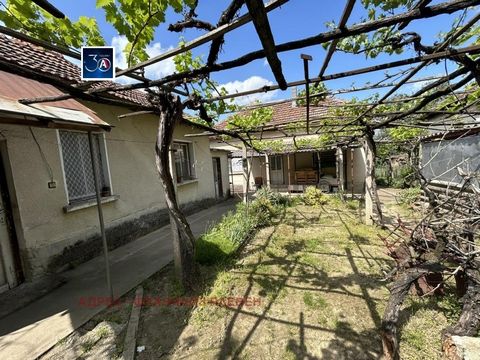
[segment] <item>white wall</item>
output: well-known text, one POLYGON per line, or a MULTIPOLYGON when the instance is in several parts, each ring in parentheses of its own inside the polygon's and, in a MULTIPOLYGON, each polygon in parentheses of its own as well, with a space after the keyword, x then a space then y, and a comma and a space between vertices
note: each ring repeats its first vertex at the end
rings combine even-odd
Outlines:
MULTIPOLYGON (((4 136, 15 189, 15 197, 12 204, 16 218, 16 228, 22 256, 27 257, 31 268, 25 269, 28 278, 46 270, 47 260, 51 255, 61 252, 65 247, 99 233, 97 207, 91 207, 64 214, 63 207, 68 204, 68 200, 62 167, 57 131, 52 129, 33 128, 40 147, 36 144, 28 127, 12 125, 0 125, 0 131, 4 136), (49 167, 57 184, 55 189, 49 189, 47 184, 50 180, 49 167), (44 152, 45 161, 42 156, 39 147, 44 152)), ((105 134, 108 157, 112 183, 113 195, 119 195, 119 200, 103 205, 105 221, 107 226, 138 218, 144 215, 165 208, 164 195, 155 164, 155 143, 158 121, 158 117, 151 115, 136 116, 118 120, 118 115, 128 113, 129 109, 86 102, 84 103, 92 109, 105 121, 114 126, 111 132, 105 134)), ((214 198, 213 171, 208 137, 184 138, 184 134, 200 132, 193 128, 182 125, 175 128, 174 139, 192 140, 195 154, 195 168, 198 181, 178 188, 178 195, 181 205, 209 198, 214 198)))
POLYGON ((347 149, 345 155, 344 161, 346 162, 346 173, 345 173, 347 181, 347 191, 352 192, 352 188, 354 193, 360 194, 364 193, 365 180, 366 172, 366 166, 364 152, 363 148, 359 147, 352 149, 347 149))

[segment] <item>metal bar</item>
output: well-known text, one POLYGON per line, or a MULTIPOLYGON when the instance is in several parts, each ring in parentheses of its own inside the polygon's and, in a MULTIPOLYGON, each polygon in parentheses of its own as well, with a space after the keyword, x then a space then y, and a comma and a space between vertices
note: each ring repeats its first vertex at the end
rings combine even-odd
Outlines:
POLYGON ((310 87, 309 74, 309 66, 308 61, 312 61, 312 57, 308 55, 302 53, 301 58, 303 59, 304 67, 305 82, 306 104, 306 130, 307 134, 309 134, 310 112, 310 90, 309 85, 310 87))
POLYGON ((124 114, 118 115, 118 119, 119 119, 136 116, 148 114, 152 114, 155 112, 151 111, 139 111, 137 112, 126 113, 124 114))
MULTIPOLYGON (((329 75, 323 76, 319 78, 314 78, 310 79, 310 82, 315 82, 326 81, 353 76, 402 66, 409 65, 429 60, 435 60, 454 55, 467 54, 476 54, 480 52, 480 45, 476 45, 458 49, 447 50, 440 52, 397 61, 377 65, 329 75)), ((267 86, 243 92, 210 98, 201 100, 206 103, 249 95, 257 93, 272 91, 280 88, 275 85, 267 86)), ((306 81, 304 79, 299 81, 291 82, 287 84, 289 87, 305 85, 306 81)), ((110 89, 110 91, 115 91, 115 89, 110 89)))
POLYGON ((61 12, 61 11, 51 4, 46 0, 32 0, 32 2, 33 2, 40 7, 53 16, 60 19, 64 19, 65 18, 65 14, 61 12))
MULTIPOLYGON (((250 14, 245 14, 229 24, 226 24, 195 39, 186 43, 182 46, 168 51, 162 54, 123 70, 116 74, 117 76, 121 76, 141 68, 151 65, 195 48, 221 36, 242 26, 248 23, 252 20, 250 14)), ((273 10, 288 2, 290 0, 273 0, 265 5, 265 11, 268 12, 273 10)))
POLYGON ((115 301, 114 296, 113 287, 111 281, 109 260, 108 251, 108 247, 105 230, 103 214, 100 191, 100 186, 98 172, 98 166, 97 162, 95 158, 95 150, 93 144, 93 136, 91 130, 88 133, 89 146, 92 168, 95 186, 96 199, 97 203, 97 208, 101 234, 106 274, 107 286, 109 293, 111 302, 115 301))
MULTIPOLYGON (((330 61, 335 51, 339 41, 339 39, 334 39, 330 45, 328 51, 321 69, 319 73, 318 77, 322 77, 327 68, 330 61)), ((343 12, 340 22, 338 26, 339 29, 344 29, 354 7, 356 0, 348 0, 343 12)))

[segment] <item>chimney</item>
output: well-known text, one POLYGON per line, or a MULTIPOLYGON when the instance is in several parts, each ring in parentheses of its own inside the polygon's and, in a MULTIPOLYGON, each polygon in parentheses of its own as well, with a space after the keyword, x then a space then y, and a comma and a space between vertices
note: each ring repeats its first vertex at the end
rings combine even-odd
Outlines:
POLYGON ((291 92, 292 102, 292 106, 293 108, 297 107, 297 104, 296 99, 298 95, 297 92, 297 88, 295 85, 293 88, 292 86, 291 92))

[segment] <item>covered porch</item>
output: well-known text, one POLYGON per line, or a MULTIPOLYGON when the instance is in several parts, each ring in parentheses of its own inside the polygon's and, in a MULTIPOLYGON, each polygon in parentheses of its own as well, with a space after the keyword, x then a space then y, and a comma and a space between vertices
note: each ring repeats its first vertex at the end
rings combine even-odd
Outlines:
POLYGON ((292 152, 269 154, 262 154, 251 151, 244 153, 240 151, 232 154, 231 163, 231 175, 232 191, 237 194, 245 192, 246 181, 248 177, 248 192, 254 192, 259 188, 265 186, 277 191, 286 193, 303 192, 307 186, 315 186, 326 192, 346 192, 354 194, 363 194, 365 177, 365 162, 362 148, 358 147, 352 148, 344 148, 338 147, 324 150, 299 150, 292 152), (244 162, 248 165, 244 168, 244 162))

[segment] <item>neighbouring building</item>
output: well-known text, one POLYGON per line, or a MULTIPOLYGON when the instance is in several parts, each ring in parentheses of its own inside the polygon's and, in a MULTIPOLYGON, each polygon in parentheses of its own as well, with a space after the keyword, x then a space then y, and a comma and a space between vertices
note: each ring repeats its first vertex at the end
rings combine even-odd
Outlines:
MULTIPOLYGON (((92 169, 87 131, 93 132, 93 144, 100 168, 102 199, 108 242, 111 248, 121 245, 168 223, 163 191, 155 165, 155 145, 159 116, 149 114, 120 118, 119 116, 144 109, 150 105, 146 93, 141 91, 127 91, 106 95, 118 105, 74 98, 53 102, 22 104, 19 99, 61 95, 63 86, 81 85, 79 68, 60 55, 29 43, 2 36, 0 42, 0 185, 1 194, 0 235, 0 292, 13 287, 24 280, 32 280, 45 274, 59 272, 94 257, 101 252, 101 248, 92 169)), ((187 212, 210 205, 229 194, 227 154, 221 151, 210 151, 208 137, 185 137, 200 131, 187 125, 180 125, 175 129, 173 146, 174 174, 179 202, 187 212)))
MULTIPOLYGON (((282 101, 271 105, 273 112, 271 121, 263 125, 264 132, 260 131, 263 140, 268 141, 282 142, 281 150, 272 148, 260 153, 252 150, 244 151, 239 141, 231 140, 226 145, 223 141, 213 138, 211 142, 211 148, 216 149, 230 150, 230 181, 232 185, 232 193, 245 193, 246 179, 243 163, 247 162, 249 175, 248 184, 249 191, 254 191, 261 186, 268 186, 273 189, 283 192, 301 192, 308 186, 314 185, 327 192, 334 191, 342 191, 353 194, 363 194, 365 186, 366 166, 365 153, 360 144, 331 146, 318 148, 309 146, 308 142, 314 142, 322 133, 302 136, 289 129, 288 137, 284 134, 289 125, 306 119, 306 108, 295 103, 282 101)), ((322 102, 310 108, 310 118, 314 119, 326 115, 328 111, 328 106, 342 104, 341 100, 333 98, 325 98, 322 102)), ((225 127, 228 121, 218 124, 221 128, 225 127)))
POLYGON ((477 174, 469 181, 480 190, 480 127, 474 126, 456 130, 442 131, 430 134, 424 137, 421 144, 421 172, 424 178, 434 187, 447 189, 460 189, 464 184, 464 177, 461 175, 477 174))

